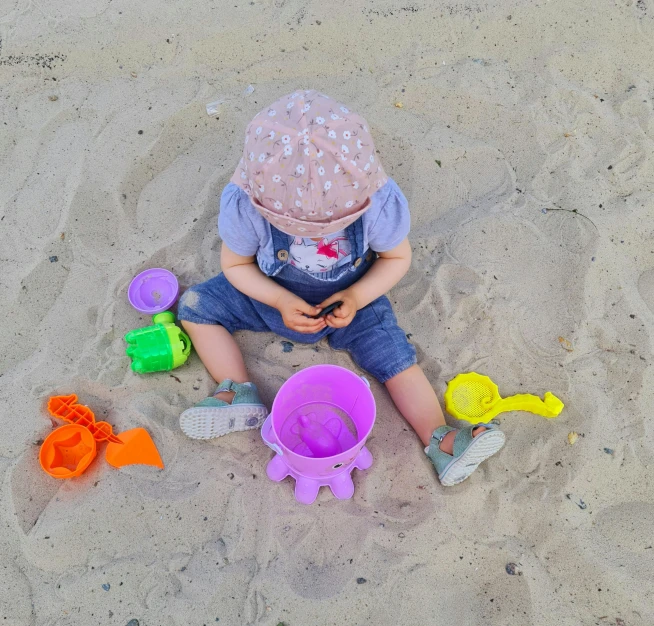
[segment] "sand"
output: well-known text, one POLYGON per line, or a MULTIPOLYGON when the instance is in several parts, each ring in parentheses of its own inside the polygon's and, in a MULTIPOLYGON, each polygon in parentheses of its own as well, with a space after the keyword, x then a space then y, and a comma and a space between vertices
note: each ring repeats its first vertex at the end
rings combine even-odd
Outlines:
MULTIPOLYGON (((492 0, 323 2, 294 0, 139 2, 116 0, 0 2, 0 249, 3 316, 0 350, 1 473, 0 615, 7 626, 118 626, 245 625, 286 626, 436 624, 571 626, 654 624, 654 455, 652 343, 654 336, 654 1, 650 0, 492 0), (378 384, 373 384, 379 415, 368 445, 376 460, 370 471, 356 473, 354 499, 338 502, 324 489, 310 508, 295 503, 291 480, 273 484, 264 473, 271 454, 254 431, 207 442, 189 441, 178 428, 178 414, 212 390, 212 381, 195 355, 176 372, 137 376, 130 371, 122 335, 149 322, 126 302, 129 279, 147 267, 166 266, 188 287, 219 272, 218 198, 239 157, 245 124, 262 106, 297 87, 318 88, 350 104, 369 119, 385 167, 410 198, 414 265, 390 298, 439 394, 456 373, 473 370, 492 376, 503 394, 555 392, 567 405, 555 421, 520 412, 500 416, 508 444, 459 487, 441 488, 419 444, 378 384), (112 469, 100 455, 82 478, 57 482, 39 470, 38 444, 53 429, 44 406, 50 394, 73 393, 118 430, 147 427, 162 453, 166 470, 140 466, 112 469), (222 100, 217 118, 206 115, 206 103, 222 100)), ((286 353, 278 336, 241 334, 247 363, 268 404, 292 372, 318 362, 354 367, 347 355, 300 345, 286 353)))

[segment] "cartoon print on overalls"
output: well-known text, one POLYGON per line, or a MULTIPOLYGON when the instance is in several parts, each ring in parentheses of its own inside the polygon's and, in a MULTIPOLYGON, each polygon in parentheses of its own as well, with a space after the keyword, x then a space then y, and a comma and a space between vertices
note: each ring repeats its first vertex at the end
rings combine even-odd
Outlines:
POLYGON ((304 271, 312 273, 326 272, 338 264, 340 260, 351 255, 348 237, 340 236, 335 238, 326 237, 316 240, 309 238, 295 237, 290 246, 290 257, 289 262, 294 266, 304 271))
MULTIPOLYGON (((352 262, 332 270, 336 274, 328 277, 329 280, 336 280, 342 276, 346 271, 354 271, 359 268, 362 262, 363 248, 363 226, 362 219, 358 219, 344 230, 351 245, 351 256, 352 262)), ((280 231, 269 222, 273 242, 274 254, 274 264, 269 276, 275 276, 288 264, 290 256, 289 253, 291 241, 295 239, 280 231)))

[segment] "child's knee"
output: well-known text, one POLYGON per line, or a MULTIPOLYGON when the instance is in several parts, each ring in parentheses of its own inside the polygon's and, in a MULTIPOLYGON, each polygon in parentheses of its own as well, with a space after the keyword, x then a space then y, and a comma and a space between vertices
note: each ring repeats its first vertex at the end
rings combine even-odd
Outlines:
POLYGON ((178 302, 178 312, 177 316, 184 329, 187 323, 202 323, 207 316, 207 302, 203 303, 203 294, 193 286, 183 293, 178 302))
POLYGON ((190 288, 182 294, 179 300, 179 308, 188 308, 194 310, 197 306, 200 300, 200 294, 192 288, 190 288))

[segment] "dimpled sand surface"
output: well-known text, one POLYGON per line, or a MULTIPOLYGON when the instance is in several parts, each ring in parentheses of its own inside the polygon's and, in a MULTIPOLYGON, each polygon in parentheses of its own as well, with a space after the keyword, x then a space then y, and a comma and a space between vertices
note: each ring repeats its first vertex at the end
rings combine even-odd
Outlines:
MULTIPOLYGON (((654 0, 364 0, 360 2, 280 0, 142 0, 1 0, 0 5, 0 291, 4 314, 0 345, 0 498, 0 625, 17 626, 181 626, 224 625, 307 626, 411 625, 650 626, 654 623, 654 456, 652 340, 654 336, 654 0), (454 374, 473 370, 491 376, 503 394, 555 392, 567 405, 555 421, 521 412, 501 415, 507 446, 467 481, 447 491, 438 484, 420 443, 392 406, 382 386, 373 384, 379 416, 368 445, 376 461, 367 472, 356 472, 354 499, 341 503, 324 490, 310 508, 295 503, 291 482, 271 483, 264 472, 271 453, 253 430, 209 442, 187 440, 178 427, 179 413, 211 392, 213 384, 196 355, 175 372, 138 376, 130 371, 122 336, 150 322, 130 307, 125 294, 131 277, 147 267, 168 267, 186 287, 219 272, 218 197, 238 162, 246 123, 262 106, 299 87, 324 90, 368 117, 384 167, 403 189, 411 205, 414 260, 409 274, 389 295, 439 396, 454 374), (38 445, 53 427, 44 408, 49 395, 73 392, 118 431, 139 426, 149 429, 167 467, 108 467, 102 451, 82 478, 57 482, 38 468, 38 445), (206 104, 220 100, 218 117, 207 116, 206 104)), ((300 368, 326 362, 354 368, 347 355, 245 333, 237 337, 267 405, 285 379, 300 368)))

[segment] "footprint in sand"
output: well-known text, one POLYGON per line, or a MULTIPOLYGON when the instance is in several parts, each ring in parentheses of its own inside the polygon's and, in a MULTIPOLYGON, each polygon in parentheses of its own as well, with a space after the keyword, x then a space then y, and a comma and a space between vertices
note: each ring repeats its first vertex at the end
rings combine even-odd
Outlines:
POLYGON ((619 563, 621 568, 621 574, 636 579, 651 580, 654 575, 654 561, 651 557, 654 529, 654 506, 647 502, 632 501, 606 507, 596 513, 593 531, 588 536, 588 546, 602 564, 619 563))

